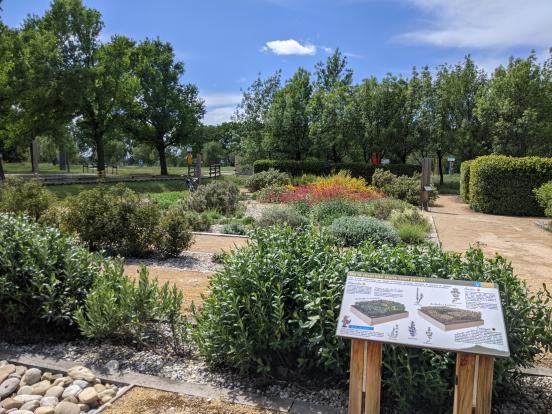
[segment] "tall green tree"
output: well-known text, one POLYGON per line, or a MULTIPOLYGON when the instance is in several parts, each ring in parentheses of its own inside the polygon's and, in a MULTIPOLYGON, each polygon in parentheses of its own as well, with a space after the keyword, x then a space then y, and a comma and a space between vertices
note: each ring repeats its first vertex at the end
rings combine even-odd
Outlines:
POLYGON ((533 51, 526 59, 517 59, 511 58, 509 64, 505 67, 500 66, 495 71, 487 87, 478 97, 476 107, 476 113, 483 126, 487 128, 492 138, 492 148, 495 153, 517 156, 536 155, 552 156, 552 150, 552 96, 550 92, 552 80, 552 73, 550 69, 550 57, 546 64, 541 67, 537 61, 536 55, 533 51))
POLYGON ((312 92, 309 72, 300 67, 287 82, 285 86, 275 93, 267 118, 268 133, 265 140, 264 147, 271 158, 290 159, 302 160, 306 157, 311 146, 309 134, 309 119, 308 106, 312 92))
POLYGON ((137 95, 126 111, 126 125, 127 129, 137 141, 149 144, 157 150, 159 156, 161 175, 168 175, 166 152, 167 148, 173 147, 184 144, 194 144, 194 140, 201 134, 196 134, 205 111, 204 102, 200 99, 198 89, 194 84, 181 85, 180 80, 184 73, 184 64, 175 60, 174 52, 171 44, 162 42, 158 39, 154 40, 146 39, 135 48, 132 60, 132 72, 138 80, 139 87, 137 95))

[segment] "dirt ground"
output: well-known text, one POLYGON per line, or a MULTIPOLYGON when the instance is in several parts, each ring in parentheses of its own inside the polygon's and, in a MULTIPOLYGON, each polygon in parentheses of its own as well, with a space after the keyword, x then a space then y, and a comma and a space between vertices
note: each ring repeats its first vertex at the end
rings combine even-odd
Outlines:
MULTIPOLYGON (((168 282, 176 284, 179 289, 181 289, 184 295, 184 303, 182 309, 183 313, 188 315, 192 312, 190 308, 192 301, 197 306, 201 305, 202 301, 201 294, 208 295, 209 279, 213 273, 184 270, 170 267, 158 267, 150 266, 148 268, 150 277, 157 278, 160 283, 168 282)), ((129 277, 138 277, 139 265, 125 265, 125 272, 129 277)))
POLYGON ((431 212, 434 219, 438 234, 444 249, 462 252, 472 245, 479 243, 485 254, 491 256, 497 252, 511 261, 516 274, 527 280, 528 284, 531 288, 540 288, 543 282, 552 287, 552 233, 545 230, 535 224, 540 218, 500 216, 478 213, 474 212, 456 196, 450 195, 442 195, 437 202, 437 206, 432 207, 431 212))
POLYGON ((131 413, 152 414, 164 413, 179 414, 264 414, 275 413, 274 411, 255 408, 243 405, 233 404, 216 401, 209 401, 203 398, 191 397, 173 393, 140 387, 135 387, 122 397, 113 403, 113 405, 104 412, 107 414, 127 414, 131 413))
POLYGON ((244 237, 230 237, 213 235, 199 234, 194 234, 194 242, 189 249, 191 251, 210 253, 214 253, 222 251, 229 251, 237 247, 243 246, 248 243, 248 238, 244 237))

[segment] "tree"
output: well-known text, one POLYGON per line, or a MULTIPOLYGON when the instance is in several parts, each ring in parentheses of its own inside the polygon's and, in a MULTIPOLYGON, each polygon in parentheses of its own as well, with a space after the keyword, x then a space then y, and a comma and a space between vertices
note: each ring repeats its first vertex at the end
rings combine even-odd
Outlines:
POLYGON ((495 153, 517 156, 535 155, 552 156, 552 150, 552 98, 551 88, 552 76, 551 65, 552 55, 542 68, 538 65, 535 53, 533 51, 527 59, 517 59, 511 58, 507 67, 500 67, 496 69, 486 89, 479 95, 476 105, 476 113, 483 126, 489 129, 492 139, 492 148, 495 153))
POLYGON ((353 101, 352 70, 346 68, 348 59, 337 49, 325 62, 319 62, 316 66, 316 79, 314 91, 309 107, 311 118, 310 134, 317 151, 320 155, 335 162, 341 162, 348 148, 355 142, 351 139, 347 113, 347 109, 353 101))
POLYGON ((216 141, 211 141, 204 144, 202 150, 203 159, 206 164, 210 165, 215 164, 219 164, 221 159, 224 158, 225 154, 224 148, 223 148, 221 143, 216 141))
POLYGON ((284 87, 275 93, 267 118, 267 125, 268 133, 265 140, 264 147, 271 158, 292 159, 300 160, 305 158, 311 146, 309 134, 309 121, 308 106, 312 91, 309 72, 300 67, 286 83, 284 87))
POLYGON ((132 72, 138 80, 139 86, 139 91, 133 102, 126 110, 126 127, 135 140, 152 146, 158 151, 161 171, 161 175, 168 175, 167 162, 165 152, 167 148, 183 144, 192 144, 199 134, 195 134, 199 126, 199 122, 205 111, 203 102, 200 98, 197 86, 190 84, 184 85, 180 84, 180 78, 184 73, 184 65, 180 62, 176 62, 172 46, 157 39, 153 40, 147 39, 136 47, 132 60, 132 72))
POLYGON ((240 144, 239 153, 240 157, 247 162, 253 162, 254 160, 263 158, 267 155, 263 147, 263 142, 267 129, 266 125, 269 111, 272 105, 273 99, 276 93, 280 88, 281 70, 277 72, 263 81, 259 76, 243 93, 242 101, 238 106, 232 120, 239 125, 238 131, 240 144))

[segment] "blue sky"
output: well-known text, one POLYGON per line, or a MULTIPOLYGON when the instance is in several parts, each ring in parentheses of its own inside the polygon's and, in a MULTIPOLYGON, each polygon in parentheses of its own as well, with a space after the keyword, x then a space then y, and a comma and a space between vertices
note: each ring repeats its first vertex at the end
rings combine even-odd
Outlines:
MULTIPOLYGON (((525 57, 533 48, 543 60, 552 44, 552 0, 213 0, 85 0, 85 4, 102 12, 105 27, 102 38, 107 40, 112 34, 122 34, 137 40, 157 36, 173 44, 177 58, 185 62, 186 72, 183 81, 197 84, 206 103, 208 112, 204 121, 211 124, 228 120, 240 98, 240 91, 248 86, 260 72, 263 78, 282 68, 284 78, 288 77, 300 66, 313 70, 315 63, 326 58, 329 52, 338 47, 347 55, 357 81, 371 75, 382 76, 387 72, 408 74, 413 65, 434 67, 442 63, 455 63, 470 53, 479 65, 489 71, 512 55, 525 57)), ((28 13, 42 14, 49 4, 49 0, 4 0, 1 14, 5 23, 17 27, 28 13)))

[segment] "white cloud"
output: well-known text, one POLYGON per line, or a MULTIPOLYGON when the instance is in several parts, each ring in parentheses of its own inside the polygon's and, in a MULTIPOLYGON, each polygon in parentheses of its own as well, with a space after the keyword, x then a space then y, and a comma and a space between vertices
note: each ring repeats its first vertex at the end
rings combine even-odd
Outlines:
POLYGON ((214 107, 225 106, 234 104, 236 105, 241 102, 242 96, 241 94, 229 93, 215 93, 211 94, 207 93, 201 97, 205 100, 205 105, 208 107, 214 107))
POLYGON ((552 0, 528 0, 521 2, 517 0, 406 0, 432 17, 427 28, 400 34, 399 39, 411 42, 450 47, 495 48, 503 48, 525 46, 536 48, 548 47, 552 46, 552 0))
POLYGON ((293 39, 289 39, 287 40, 277 40, 266 42, 265 46, 260 50, 265 51, 270 51, 278 55, 315 55, 317 49, 315 45, 307 43, 303 45, 297 41, 293 39))
POLYGON ((227 106, 215 108, 211 110, 208 109, 203 119, 203 123, 206 125, 217 125, 230 120, 235 111, 236 107, 234 106, 227 106))

